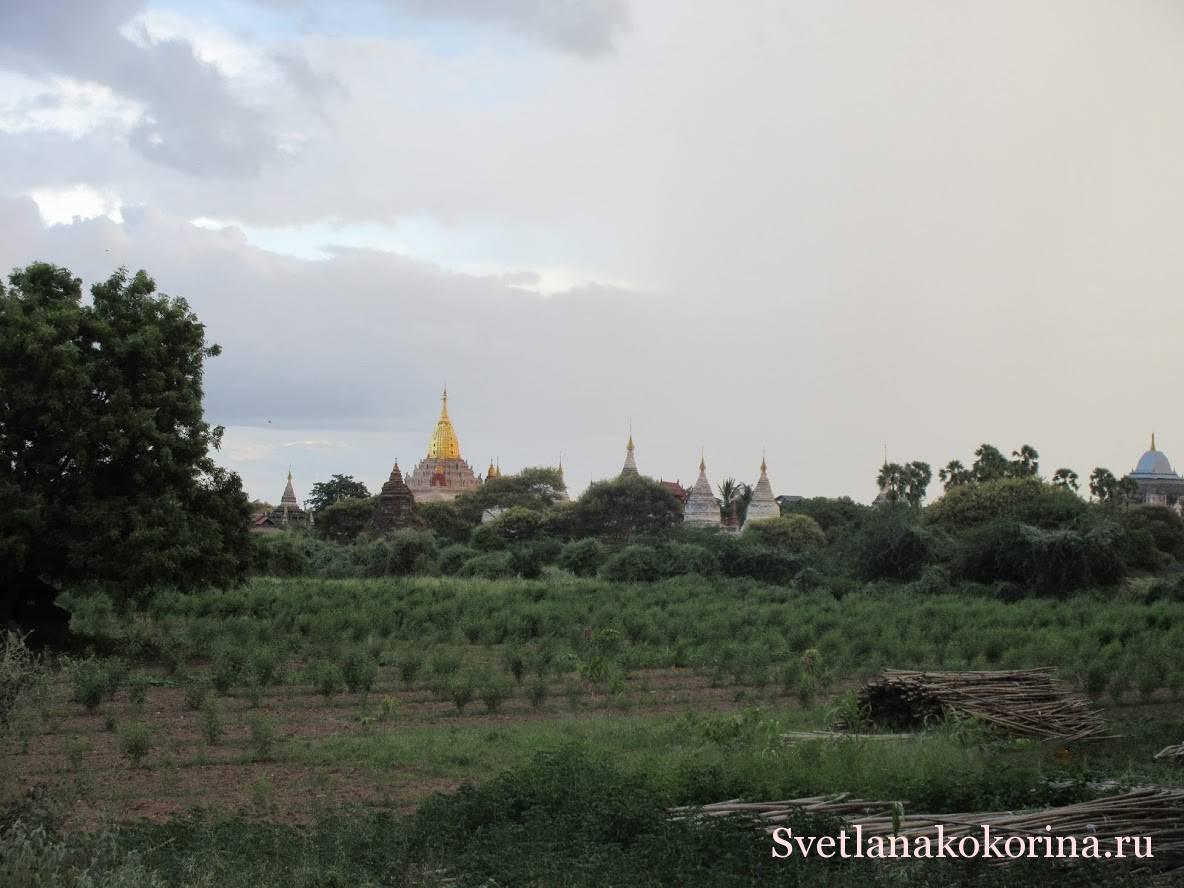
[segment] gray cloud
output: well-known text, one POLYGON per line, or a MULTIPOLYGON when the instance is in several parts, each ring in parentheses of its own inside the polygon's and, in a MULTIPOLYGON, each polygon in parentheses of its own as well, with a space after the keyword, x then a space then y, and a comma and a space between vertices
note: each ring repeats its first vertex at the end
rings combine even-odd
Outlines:
POLYGON ((616 42, 628 25, 628 11, 623 0, 386 0, 388 5, 420 15, 440 18, 449 17, 497 25, 563 51, 583 56, 598 56, 614 51, 616 42))
POLYGON ((48 0, 32 4, 17 0, 0 0, 0 46, 6 66, 36 76, 54 74, 101 83, 122 95, 145 103, 146 114, 129 135, 130 144, 146 158, 184 172, 201 176, 241 177, 256 174, 265 160, 274 153, 275 145, 258 110, 246 108, 234 97, 226 79, 217 69, 199 59, 188 41, 170 40, 139 45, 124 37, 119 30, 147 4, 143 0, 97 3, 86 0, 48 0))

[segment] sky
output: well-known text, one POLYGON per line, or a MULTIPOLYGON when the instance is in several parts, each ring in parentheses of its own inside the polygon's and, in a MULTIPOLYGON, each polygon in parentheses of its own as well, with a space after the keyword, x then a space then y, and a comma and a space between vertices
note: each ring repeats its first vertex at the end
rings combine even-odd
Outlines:
POLYGON ((642 473, 692 484, 702 451, 712 480, 754 481, 764 451, 775 493, 871 499, 885 450, 890 461, 969 462, 978 443, 1038 448, 1043 470, 1132 469, 1153 431, 1166 454, 1184 462, 1184 423, 1171 394, 1184 369, 1184 259, 1178 243, 1184 214, 1184 7, 1175 0, 965 0, 338 0, 0 0, 0 269, 50 260, 93 284, 121 265, 150 272, 162 292, 186 298, 224 352, 206 367, 206 418, 227 428, 219 462, 240 473, 251 496, 276 502, 290 465, 299 497, 332 473, 352 474, 377 490, 396 458, 407 469, 425 454, 444 385, 464 455, 479 473, 495 458, 505 472, 561 461, 572 492, 619 471, 631 422, 642 473))

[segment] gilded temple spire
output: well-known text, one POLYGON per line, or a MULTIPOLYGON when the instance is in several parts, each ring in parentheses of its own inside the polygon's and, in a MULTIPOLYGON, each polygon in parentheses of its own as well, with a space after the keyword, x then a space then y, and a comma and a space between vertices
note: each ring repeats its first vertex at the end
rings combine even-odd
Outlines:
POLYGON ((448 398, 446 385, 443 391, 441 411, 435 428, 431 437, 427 455, 429 459, 455 460, 460 458, 460 450, 459 441, 448 414, 448 398))

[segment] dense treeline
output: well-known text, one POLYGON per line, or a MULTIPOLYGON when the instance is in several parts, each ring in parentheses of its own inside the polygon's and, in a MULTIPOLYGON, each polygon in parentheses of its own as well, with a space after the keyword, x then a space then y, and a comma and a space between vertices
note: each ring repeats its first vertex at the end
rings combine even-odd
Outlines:
POLYGON ((900 494, 877 506, 863 506, 846 499, 808 499, 785 507, 782 517, 749 524, 741 534, 681 527, 677 502, 662 486, 641 477, 596 483, 574 504, 559 500, 562 478, 556 470, 532 469, 496 480, 449 503, 431 503, 419 509, 423 527, 373 539, 362 533, 372 500, 342 498, 319 514, 315 534, 279 533, 254 540, 254 569, 259 574, 332 578, 419 575, 536 578, 555 568, 579 576, 631 582, 650 582, 682 575, 743 578, 829 591, 836 597, 877 582, 922 583, 927 590, 966 589, 1011 600, 1029 595, 1065 595, 1087 589, 1111 587, 1132 575, 1163 575, 1163 596, 1179 595, 1172 580, 1184 551, 1184 522, 1168 507, 1126 504, 1117 496, 1089 503, 1076 494, 1064 471, 1047 483, 1036 474, 1035 450, 1025 445, 1017 460, 991 470, 997 450, 985 445, 972 470, 962 470, 955 461, 941 471, 946 493, 926 507, 909 490, 927 470, 918 462, 902 473, 890 466, 880 473, 883 484, 900 484, 900 494))

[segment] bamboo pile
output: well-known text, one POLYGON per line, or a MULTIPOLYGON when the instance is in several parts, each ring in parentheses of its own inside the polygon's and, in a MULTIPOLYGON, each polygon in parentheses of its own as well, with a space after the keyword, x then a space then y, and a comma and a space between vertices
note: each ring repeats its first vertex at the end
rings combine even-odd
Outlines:
POLYGON ((821 741, 912 741, 925 739, 928 735, 921 733, 855 733, 843 731, 794 731, 781 734, 781 739, 788 744, 800 742, 821 741))
MULTIPOLYGON (((1048 740, 1074 741, 1103 738, 1105 729, 1100 714, 1090 708, 1088 702, 1073 693, 1065 683, 1053 678, 1051 668, 1012 671, 948 672, 922 672, 886 670, 881 677, 870 682, 859 692, 859 705, 873 723, 895 727, 909 727, 926 724, 930 719, 940 719, 951 713, 980 719, 998 730, 1017 736, 1048 740)), ((835 728, 851 727, 839 722, 835 728)))
POLYGON ((1166 763, 1184 766, 1184 743, 1167 747, 1156 754, 1155 759, 1166 763))
MULTIPOLYGON (((733 800, 696 808, 684 807, 669 809, 673 817, 747 814, 767 823, 768 832, 796 814, 813 813, 840 817, 850 830, 859 825, 862 838, 902 836, 909 839, 924 836, 934 840, 941 825, 945 837, 982 836, 982 827, 989 824, 992 835, 1034 837, 1043 842, 1046 836, 1076 838, 1079 848, 1086 837, 1096 838, 1101 848, 1112 847, 1115 836, 1150 838, 1153 859, 1139 862, 1164 873, 1184 872, 1184 789, 1148 786, 1122 794, 1062 807, 1026 812, 976 812, 932 815, 920 814, 902 815, 900 803, 851 799, 846 795, 799 799, 762 803, 745 803, 733 800)), ((1007 858, 992 861, 1006 862, 1007 858)))

